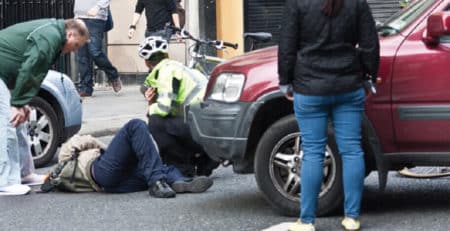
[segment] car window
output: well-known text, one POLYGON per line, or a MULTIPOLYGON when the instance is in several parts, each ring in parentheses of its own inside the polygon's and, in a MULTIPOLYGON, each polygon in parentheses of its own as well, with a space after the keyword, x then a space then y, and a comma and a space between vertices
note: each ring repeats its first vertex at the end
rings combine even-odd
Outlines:
POLYGON ((386 21, 383 25, 379 26, 378 30, 382 36, 391 36, 399 33, 410 24, 425 11, 436 1, 434 0, 418 0, 413 2, 410 6, 395 14, 386 21))

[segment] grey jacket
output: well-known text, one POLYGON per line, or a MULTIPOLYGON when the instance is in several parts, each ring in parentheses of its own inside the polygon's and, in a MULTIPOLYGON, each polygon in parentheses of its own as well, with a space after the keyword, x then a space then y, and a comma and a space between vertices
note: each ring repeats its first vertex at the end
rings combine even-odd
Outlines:
POLYGON ((107 8, 110 4, 110 0, 75 0, 74 5, 74 12, 75 18, 83 18, 96 19, 107 20, 108 12, 107 8), (98 10, 98 12, 96 16, 88 16, 88 11, 95 6, 98 10))
POLYGON ((279 85, 292 85, 295 92, 308 95, 331 95, 353 91, 363 86, 364 74, 369 74, 376 77, 379 63, 379 43, 374 20, 366 0, 344 0, 344 4, 337 16, 331 17, 325 16, 321 11, 324 0, 287 0, 279 45, 278 63, 279 85))

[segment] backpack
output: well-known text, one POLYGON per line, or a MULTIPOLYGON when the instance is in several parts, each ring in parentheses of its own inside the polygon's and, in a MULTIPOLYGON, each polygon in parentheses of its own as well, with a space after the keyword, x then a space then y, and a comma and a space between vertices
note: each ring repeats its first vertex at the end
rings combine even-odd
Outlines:
POLYGON ((64 144, 62 146, 58 158, 58 163, 51 171, 48 175, 44 183, 41 187, 41 191, 44 192, 57 191, 55 190, 70 192, 85 192, 102 191, 100 187, 96 184, 91 175, 90 169, 93 162, 101 153, 107 146, 97 139, 89 135, 80 136, 76 135, 64 144))

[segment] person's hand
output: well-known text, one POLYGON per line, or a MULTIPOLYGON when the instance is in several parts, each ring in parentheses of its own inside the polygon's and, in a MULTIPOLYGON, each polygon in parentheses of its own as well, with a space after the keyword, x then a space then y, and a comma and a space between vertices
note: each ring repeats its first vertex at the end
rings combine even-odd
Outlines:
POLYGON ((177 32, 175 35, 177 42, 182 42, 183 40, 183 38, 180 33, 177 32))
POLYGON ((27 105, 26 104, 23 108, 25 115, 25 120, 23 122, 27 121, 28 119, 29 121, 30 111, 31 113, 31 108, 27 105))
POLYGON ((291 84, 288 84, 284 85, 279 85, 280 90, 285 96, 288 100, 293 101, 293 89, 291 84))
POLYGON ((18 125, 26 120, 26 116, 25 112, 23 108, 20 108, 12 106, 11 109, 11 113, 12 115, 10 121, 11 122, 13 127, 17 127, 18 125))
POLYGON ((94 6, 94 7, 88 10, 87 15, 93 17, 91 16, 95 16, 97 15, 99 10, 98 7, 94 6))
POLYGON ((135 32, 135 29, 131 28, 130 28, 128 32, 128 37, 130 40, 133 36, 135 32))
POLYGON ((285 98, 289 100, 289 101, 293 101, 293 96, 292 92, 287 92, 289 93, 284 94, 285 98))
POLYGON ((147 100, 149 105, 155 102, 156 100, 156 88, 150 87, 149 87, 145 93, 144 95, 146 100, 147 100))

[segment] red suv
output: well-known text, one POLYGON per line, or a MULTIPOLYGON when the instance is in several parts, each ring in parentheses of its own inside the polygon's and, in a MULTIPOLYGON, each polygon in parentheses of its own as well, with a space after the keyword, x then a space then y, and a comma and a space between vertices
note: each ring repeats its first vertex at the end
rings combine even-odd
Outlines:
MULTIPOLYGON (((367 174, 377 169, 381 189, 385 188, 388 170, 396 170, 405 166, 440 165, 450 165, 450 1, 438 0, 417 0, 407 8, 396 14, 379 27, 381 61, 380 65, 378 91, 376 95, 368 94, 363 125, 362 141, 365 154, 367 174)), ((203 146, 210 157, 217 160, 228 160, 232 162, 234 171, 238 173, 254 173, 259 187, 269 202, 279 211, 284 214, 298 216, 299 210, 299 188, 301 177, 299 173, 302 153, 301 146, 301 137, 293 112, 292 103, 284 98, 278 87, 277 62, 277 47, 271 47, 242 55, 216 67, 211 76, 203 103, 190 107, 188 119, 193 136, 203 146)), ((319 215, 326 214, 339 206, 343 199, 341 170, 342 166, 330 127, 324 167, 324 176, 318 210, 319 215)))

